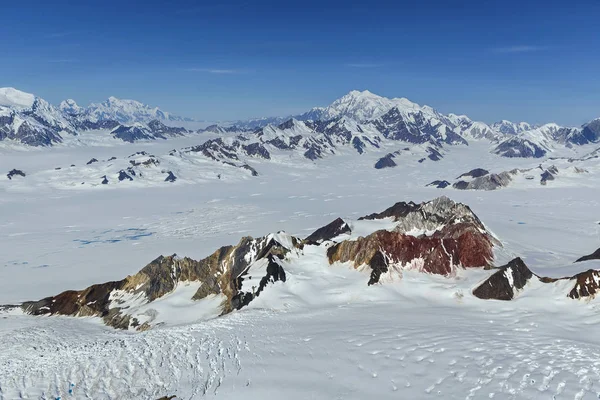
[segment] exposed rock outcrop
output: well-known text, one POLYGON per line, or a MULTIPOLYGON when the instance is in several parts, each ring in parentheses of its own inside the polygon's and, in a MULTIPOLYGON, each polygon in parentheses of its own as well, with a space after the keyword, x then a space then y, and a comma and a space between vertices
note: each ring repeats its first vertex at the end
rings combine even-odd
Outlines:
POLYGON ((390 153, 385 156, 379 159, 374 165, 375 169, 393 168, 393 167, 397 166, 396 162, 392 159, 396 158, 394 153, 390 153))
POLYGON ((489 174, 489 171, 486 170, 481 168, 476 168, 468 172, 464 173, 457 177, 457 179, 459 179, 465 177, 478 178, 489 174))
POLYGON ((445 180, 436 180, 425 186, 430 186, 442 189, 447 187, 451 185, 450 182, 449 182, 445 180))
POLYGON ((173 291, 181 283, 198 282, 202 284, 190 300, 199 300, 211 295, 219 295, 223 297, 221 312, 226 313, 242 306, 238 295, 242 290, 243 276, 252 264, 263 259, 267 259, 265 279, 260 291, 272 280, 285 280, 285 273, 272 265, 300 243, 296 238, 283 234, 277 234, 255 239, 246 236, 235 246, 224 246, 208 257, 199 261, 188 258, 182 258, 175 256, 160 256, 137 273, 122 280, 93 285, 83 290, 77 291, 72 290, 37 301, 25 302, 21 306, 24 312, 34 315, 96 316, 102 318, 104 323, 115 328, 145 330, 152 326, 153 316, 137 311, 138 307, 152 302, 173 291))
POLYGON ((599 291, 600 293, 600 271, 591 269, 584 272, 578 274, 571 278, 575 283, 573 289, 569 292, 568 296, 573 299, 588 298, 594 298, 599 291))
MULTIPOLYGON (((346 263, 354 268, 368 273, 367 285, 374 285, 403 271, 410 270, 453 277, 459 269, 478 268, 493 268, 493 247, 501 245, 468 206, 445 197, 418 204, 413 202, 399 202, 381 212, 367 215, 351 225, 362 232, 372 232, 360 237, 342 235, 352 232, 350 224, 340 218, 317 230, 303 241, 281 232, 256 239, 244 236, 237 245, 222 247, 209 256, 199 261, 174 255, 158 257, 137 273, 120 280, 94 285, 82 290, 71 290, 37 301, 25 302, 19 306, 24 312, 34 315, 94 316, 102 319, 105 324, 114 328, 145 330, 161 322, 151 303, 183 287, 193 287, 183 292, 192 304, 205 299, 220 302, 219 306, 213 305, 216 315, 222 315, 244 307, 262 294, 272 284, 284 284, 290 277, 285 269, 293 262, 300 263, 308 248, 313 256, 318 254, 326 264, 346 263), (338 236, 337 243, 330 241, 338 236)), ((565 296, 575 299, 595 297, 600 290, 600 271, 589 270, 570 277, 557 279, 540 277, 533 273, 519 257, 496 270, 471 292, 479 299, 513 300, 534 281, 534 286, 569 282, 565 296)))
POLYGON ((487 174, 481 175, 469 182, 465 181, 459 181, 452 186, 456 189, 463 190, 495 190, 504 187, 508 186, 512 180, 513 171, 509 172, 502 172, 498 174, 487 174))
POLYGON ((527 283, 534 275, 520 258, 515 258, 506 265, 499 267, 498 271, 493 274, 477 287, 473 291, 473 295, 481 299, 510 300, 514 299, 519 290, 524 288, 527 283))
POLYGON ((512 300, 516 298, 518 293, 524 290, 529 282, 533 280, 545 285, 550 285, 562 283, 566 281, 570 281, 572 285, 571 289, 564 295, 572 299, 593 299, 600 291, 600 271, 591 269, 574 275, 569 277, 558 278, 542 277, 535 274, 530 270, 520 258, 516 258, 503 266, 473 290, 473 295, 481 299, 512 300))
POLYGON ((485 228, 468 206, 453 201, 444 196, 432 201, 419 204, 400 202, 380 213, 371 214, 360 219, 365 220, 391 219, 395 222, 393 230, 379 230, 367 236, 350 241, 344 241, 331 247, 327 251, 329 262, 351 262, 356 269, 368 265, 372 270, 370 284, 378 282, 380 276, 390 268, 401 269, 416 269, 423 272, 445 275, 451 275, 459 268, 489 267, 493 259, 493 246, 500 244, 485 228), (415 231, 424 233, 415 235, 415 231))
POLYGON ((539 158, 544 157, 547 153, 547 149, 536 143, 528 139, 521 137, 511 137, 501 142, 492 152, 503 157, 514 158, 539 158))
POLYGON ((8 172, 7 177, 11 181, 14 176, 19 176, 24 177, 27 175, 22 171, 17 169, 12 169, 12 170, 8 172))
POLYGON ((131 177, 127 172, 123 171, 125 170, 121 170, 119 171, 118 180, 121 181, 126 180, 133 181, 132 175, 131 177))
POLYGON ((588 255, 581 257, 574 262, 579 262, 591 260, 600 260, 600 248, 594 252, 588 255))
POLYGON ((177 178, 173 173, 172 171, 168 171, 167 174, 168 174, 166 178, 165 177, 165 182, 174 182, 178 179, 177 178))
POLYGON ((424 232, 433 232, 452 225, 457 225, 461 224, 470 225, 478 229, 479 231, 488 233, 496 244, 500 243, 490 235, 483 224, 468 206, 462 203, 457 203, 445 196, 441 196, 433 200, 417 204, 413 202, 399 202, 379 213, 375 213, 359 218, 359 220, 374 220, 386 218, 392 218, 395 223, 395 231, 404 233, 416 230, 420 230, 424 232))
POLYGON ((323 227, 318 229, 305 239, 305 242, 311 244, 319 244, 325 241, 330 240, 342 234, 349 233, 352 231, 346 222, 340 218, 336 219, 327 225, 323 227))
MULTIPOLYGON (((441 231, 433 236, 422 235, 417 237, 397 232, 383 231, 378 231, 366 237, 351 241, 345 241, 328 248, 329 263, 340 262, 352 262, 355 268, 373 264, 373 257, 381 257, 378 253, 384 254, 388 264, 396 264, 399 268, 416 269, 423 272, 445 275, 453 274, 458 267, 487 267, 493 258, 491 241, 484 235, 463 226, 464 232, 457 232, 453 229, 441 231)), ((380 267, 381 261, 377 259, 376 264, 380 267)))

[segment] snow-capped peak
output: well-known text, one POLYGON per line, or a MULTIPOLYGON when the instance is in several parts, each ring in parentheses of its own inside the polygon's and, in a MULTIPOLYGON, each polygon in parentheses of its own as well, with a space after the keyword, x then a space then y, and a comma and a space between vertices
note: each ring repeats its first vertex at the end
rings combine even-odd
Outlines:
POLYGON ((102 103, 92 103, 86 110, 86 115, 90 120, 94 121, 111 119, 121 123, 130 124, 137 122, 147 122, 155 119, 162 120, 168 120, 174 118, 156 107, 151 107, 135 100, 121 99, 112 96, 102 103))
POLYGON ((35 100, 35 95, 21 91, 11 87, 4 88, 0 88, 0 106, 3 106, 17 108, 31 108, 35 100))
POLYGON ((72 99, 69 99, 62 101, 59 106, 59 109, 63 112, 67 113, 68 114, 79 114, 83 109, 72 99))
POLYGON ((493 124, 492 123, 492 128, 498 132, 505 134, 510 134, 514 135, 531 130, 535 128, 534 126, 526 122, 520 122, 516 123, 506 120, 502 120, 493 124))
POLYGON ((394 107, 406 110, 419 110, 422 108, 417 104, 405 98, 397 98, 391 99, 377 95, 367 90, 362 91, 352 90, 347 94, 336 100, 330 105, 324 109, 322 113, 325 119, 332 119, 341 116, 349 117, 357 121, 362 121, 371 120, 380 117, 394 107))

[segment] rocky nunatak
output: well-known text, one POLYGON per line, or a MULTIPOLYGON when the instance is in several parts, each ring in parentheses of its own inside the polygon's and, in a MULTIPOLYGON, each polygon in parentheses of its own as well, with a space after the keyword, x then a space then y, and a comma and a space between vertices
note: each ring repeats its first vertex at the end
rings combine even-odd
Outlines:
MULTIPOLYGON (((25 312, 34 315, 96 316, 102 318, 105 324, 120 329, 130 329, 145 330, 151 327, 154 315, 137 315, 131 304, 140 305, 150 303, 174 291, 180 282, 201 282, 202 284, 193 296, 191 300, 200 300, 210 295, 218 295, 222 296, 221 312, 225 314, 250 302, 258 293, 245 293, 240 290, 241 279, 249 267, 259 260, 266 259, 274 263, 299 245, 299 241, 288 235, 270 235, 257 239, 244 236, 237 245, 222 247, 206 258, 199 261, 175 256, 160 256, 137 273, 122 280, 93 285, 81 291, 70 290, 42 300, 22 303, 21 307, 25 312)), ((267 270, 264 286, 272 279, 278 280, 280 275, 267 270)))
POLYGON ((365 276, 365 286, 384 282, 383 278, 408 269, 451 277, 460 269, 479 268, 493 269, 492 274, 472 291, 474 296, 483 299, 512 300, 527 288, 532 279, 545 284, 568 280, 573 283, 565 295, 572 298, 593 297, 600 288, 600 271, 591 270, 561 280, 540 277, 531 272, 520 258, 498 268, 494 266, 494 247, 502 245, 467 205, 453 201, 445 196, 418 204, 411 202, 400 202, 381 212, 368 215, 354 222, 337 219, 302 240, 282 232, 258 238, 243 237, 237 245, 222 247, 209 256, 199 261, 175 256, 160 256, 137 273, 122 280, 94 285, 82 290, 67 291, 38 301, 26 302, 19 306, 24 312, 35 315, 99 316, 106 324, 115 328, 145 330, 156 324, 156 310, 145 306, 173 292, 182 284, 196 283, 198 287, 189 300, 193 302, 212 297, 221 302, 216 313, 222 315, 250 304, 275 282, 285 283, 289 279, 285 269, 292 261, 301 268, 303 258, 307 250, 321 252, 325 267, 350 267, 368 272, 365 276), (352 230, 362 225, 360 232, 365 232, 365 226, 373 227, 366 236, 359 236, 352 230))
POLYGON ((473 290, 473 295, 481 299, 507 300, 512 300, 516 298, 524 291, 528 290, 528 284, 533 281, 539 284, 545 284, 568 283, 569 291, 565 294, 570 298, 574 299, 589 298, 593 298, 600 290, 600 271, 591 269, 568 277, 558 278, 543 277, 535 274, 529 269, 522 259, 517 258, 504 265, 499 267, 495 273, 485 280, 473 290))

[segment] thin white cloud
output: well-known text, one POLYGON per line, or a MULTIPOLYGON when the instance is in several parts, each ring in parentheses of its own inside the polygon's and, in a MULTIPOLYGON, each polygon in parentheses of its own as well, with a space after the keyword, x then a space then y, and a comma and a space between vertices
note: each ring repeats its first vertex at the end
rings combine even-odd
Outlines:
POLYGON ((76 34, 76 32, 72 31, 65 31, 61 32, 56 32, 46 35, 47 38, 64 38, 62 37, 70 36, 76 34))
POLYGON ((75 59, 50 59, 52 60, 47 60, 47 62, 52 63, 75 63, 79 61, 75 59))
POLYGON ((547 46, 542 46, 522 45, 518 45, 514 46, 502 47, 491 49, 496 53, 508 54, 509 53, 525 53, 541 51, 547 49, 547 46))
POLYGON ((377 68, 382 66, 385 64, 375 63, 349 63, 345 64, 345 66, 353 68, 377 68))
POLYGON ((244 72, 243 70, 235 69, 229 69, 209 68, 186 68, 185 71, 190 72, 200 72, 214 74, 239 74, 244 72))

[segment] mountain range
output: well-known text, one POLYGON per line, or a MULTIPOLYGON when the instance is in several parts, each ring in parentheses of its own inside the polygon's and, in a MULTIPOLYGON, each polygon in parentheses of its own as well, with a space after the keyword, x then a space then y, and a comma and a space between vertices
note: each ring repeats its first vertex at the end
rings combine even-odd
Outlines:
POLYGON ((505 157, 542 157, 557 147, 564 146, 568 147, 596 143, 600 140, 600 118, 578 127, 565 127, 552 123, 538 126, 523 122, 516 123, 504 120, 490 125, 469 119, 466 115, 442 114, 430 106, 417 104, 405 98, 385 98, 367 91, 352 91, 325 107, 316 107, 302 114, 289 117, 264 118, 210 126, 198 132, 172 126, 180 122, 193 121, 132 100, 122 100, 112 97, 104 102, 81 107, 73 99, 66 100, 55 106, 36 96, 13 88, 0 88, 0 139, 32 146, 49 146, 62 142, 66 136, 82 136, 91 131, 101 132, 109 137, 128 142, 143 140, 165 139, 169 137, 208 132, 219 134, 236 133, 245 135, 247 140, 283 149, 302 148, 306 157, 313 160, 327 153, 335 153, 335 146, 350 145, 360 153, 387 140, 429 146, 439 149, 446 146, 468 145, 470 141, 489 141, 492 152, 505 157))

